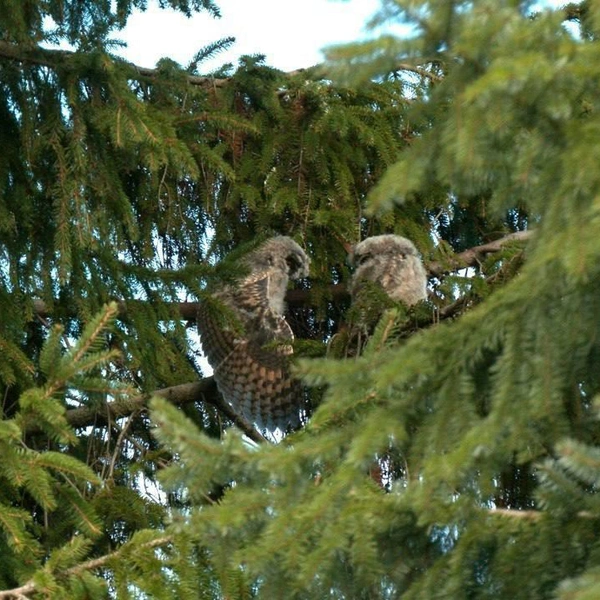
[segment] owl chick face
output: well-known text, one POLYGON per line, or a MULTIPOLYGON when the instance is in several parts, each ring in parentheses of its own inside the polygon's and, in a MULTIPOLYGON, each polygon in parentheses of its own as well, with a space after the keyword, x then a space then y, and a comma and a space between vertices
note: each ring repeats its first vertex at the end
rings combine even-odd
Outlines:
POLYGON ((406 238, 395 235, 381 235, 368 238, 356 245, 350 259, 356 269, 352 279, 351 290, 352 296, 356 297, 365 281, 369 281, 378 285, 385 291, 390 298, 396 301, 401 301, 408 305, 414 304, 427 297, 427 276, 416 248, 412 242, 406 238))
POLYGON ((240 289, 252 289, 244 284, 254 280, 262 280, 268 288, 266 294, 270 308, 275 314, 283 315, 285 311, 284 299, 289 282, 307 276, 309 272, 310 260, 302 248, 292 239, 286 236, 277 236, 266 241, 247 256, 245 261, 250 270, 250 274, 242 283, 240 289))
POLYGON ((292 238, 285 236, 277 236, 268 240, 249 255, 247 262, 252 266, 253 270, 259 269, 263 269, 267 270, 276 269, 280 271, 282 275, 286 275, 291 280, 296 280, 308 276, 310 264, 310 260, 304 251, 292 238))

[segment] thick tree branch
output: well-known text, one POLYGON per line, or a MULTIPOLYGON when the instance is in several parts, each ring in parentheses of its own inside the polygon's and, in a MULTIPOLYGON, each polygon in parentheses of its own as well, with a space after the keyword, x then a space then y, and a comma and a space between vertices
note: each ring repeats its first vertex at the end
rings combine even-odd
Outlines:
POLYGON ((399 71, 405 71, 414 73, 422 77, 429 79, 435 83, 441 82, 444 78, 444 77, 436 74, 420 66, 411 65, 406 63, 399 63, 394 70, 399 71))
MULTIPOLYGON (((0 57, 24 63, 41 66, 54 67, 67 64, 78 54, 74 51, 50 49, 35 45, 27 46, 14 44, 0 39, 0 57)), ((232 78, 217 78, 209 76, 201 76, 188 74, 186 79, 190 85, 211 88, 218 88, 223 87, 229 83, 232 78)), ((120 63, 130 68, 132 72, 140 78, 153 79, 160 75, 160 69, 154 69, 139 66, 117 57, 112 57, 120 63)), ((396 71, 409 71, 436 82, 444 79, 420 66, 411 65, 406 63, 399 63, 396 67, 396 71)), ((315 77, 321 79, 324 75, 323 65, 316 65, 311 67, 297 69, 286 73, 287 78, 301 74, 310 79, 315 77)))
MULTIPOLYGON (((0 39, 0 57, 11 60, 40 66, 53 67, 66 64, 78 55, 75 51, 50 49, 35 45, 27 46, 14 44, 0 39)), ((186 79, 190 85, 213 88, 223 87, 229 83, 230 78, 216 78, 209 76, 200 76, 188 74, 186 79)), ((142 78, 153 79, 160 75, 160 69, 154 69, 139 66, 117 57, 112 57, 120 63, 129 67, 133 73, 142 78)), ((302 73, 309 77, 317 70, 317 66, 303 69, 297 69, 286 74, 291 77, 302 73)))
POLYGON ((471 248, 448 258, 448 261, 434 261, 430 262, 426 265, 429 275, 437 277, 442 275, 465 267, 478 265, 487 254, 498 252, 508 245, 514 243, 523 242, 529 240, 533 234, 533 230, 526 230, 513 233, 492 242, 471 248))
MULTIPOLYGON (((181 319, 192 323, 196 321, 199 302, 176 302, 168 304, 180 315, 181 319)), ((291 289, 286 293, 286 303, 291 308, 300 307, 310 305, 312 292, 308 290, 291 289)), ((33 310, 36 316, 44 319, 52 316, 52 309, 43 300, 37 299, 33 299, 33 310)), ((135 312, 136 305, 146 303, 141 300, 132 300, 126 301, 118 300, 118 316, 123 317, 130 312, 135 312)), ((343 299, 348 293, 345 286, 341 284, 330 285, 327 294, 334 301, 338 301, 343 299)))
MULTIPOLYGON (((17 45, 6 41, 0 40, 0 57, 24 63, 41 66, 52 67, 68 64, 78 53, 66 50, 49 49, 38 46, 31 46, 17 45)), ((229 81, 226 78, 218 79, 211 77, 188 75, 187 80, 190 85, 209 87, 222 87, 229 81)), ((141 77, 150 78, 154 78, 158 76, 160 72, 158 69, 154 69, 142 67, 118 58, 119 62, 130 67, 132 71, 141 77)))
POLYGON ((105 403, 98 407, 82 407, 67 410, 66 417, 69 424, 76 429, 93 425, 105 425, 115 420, 146 409, 149 399, 153 396, 162 397, 174 405, 179 406, 197 401, 205 401, 217 406, 219 396, 216 385, 212 376, 196 382, 182 384, 157 390, 151 394, 145 394, 129 398, 118 398, 112 401, 105 403))
POLYGON ((157 390, 151 394, 145 394, 129 398, 118 398, 110 402, 106 402, 99 407, 83 407, 67 410, 66 419, 73 428, 80 428, 95 425, 106 425, 115 420, 147 409, 148 402, 152 396, 158 396, 177 406, 195 402, 204 402, 214 406, 237 426, 247 437, 259 443, 265 441, 264 437, 249 423, 234 411, 230 405, 225 401, 219 392, 213 377, 208 377, 196 382, 182 384, 157 390))
MULTIPOLYGON (((530 520, 534 521, 539 519, 545 514, 549 513, 537 510, 524 510, 500 508, 490 508, 487 512, 492 515, 497 515, 509 518, 530 520)), ((578 518, 587 519, 597 518, 597 515, 589 511, 579 511, 575 514, 578 518)))

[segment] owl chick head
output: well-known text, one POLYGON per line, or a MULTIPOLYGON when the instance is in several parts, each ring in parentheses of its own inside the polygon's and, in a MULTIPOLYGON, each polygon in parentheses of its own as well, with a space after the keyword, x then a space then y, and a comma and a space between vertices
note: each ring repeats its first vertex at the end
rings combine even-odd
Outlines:
POLYGON ((377 236, 370 237, 359 243, 355 246, 350 256, 350 262, 352 266, 357 267, 379 256, 395 256, 402 257, 413 256, 418 257, 419 255, 415 246, 409 239, 393 234, 386 234, 377 236))
POLYGON ((411 305, 427 297, 427 277, 418 252, 413 243, 406 238, 400 236, 388 234, 368 238, 356 245, 350 257, 351 264, 356 268, 352 279, 351 290, 353 297, 357 295, 367 282, 378 285, 391 299, 411 305))
POLYGON ((265 268, 270 268, 274 266, 280 267, 286 271, 290 280, 296 280, 308 276, 310 264, 310 260, 304 251, 292 238, 285 236, 277 236, 267 240, 249 255, 249 260, 253 265, 265 268))

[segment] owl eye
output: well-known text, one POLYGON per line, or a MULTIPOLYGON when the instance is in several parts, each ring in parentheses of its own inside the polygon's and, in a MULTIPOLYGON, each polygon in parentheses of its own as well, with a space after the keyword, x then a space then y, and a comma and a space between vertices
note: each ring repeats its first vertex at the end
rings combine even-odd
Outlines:
POLYGON ((369 253, 365 253, 356 257, 356 266, 359 266, 371 259, 371 254, 369 253))
POLYGON ((290 273, 294 273, 300 270, 301 266, 301 263, 299 259, 296 255, 289 255, 286 257, 286 261, 290 273))

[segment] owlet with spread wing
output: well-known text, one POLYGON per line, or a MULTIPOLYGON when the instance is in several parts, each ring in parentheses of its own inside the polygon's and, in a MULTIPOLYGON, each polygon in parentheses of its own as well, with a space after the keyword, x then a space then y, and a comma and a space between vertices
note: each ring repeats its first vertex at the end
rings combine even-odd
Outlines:
POLYGON ((299 381, 293 378, 290 371, 294 334, 284 315, 285 309, 284 297, 289 282, 308 276, 310 261, 303 249, 290 237, 278 236, 268 240, 247 255, 242 262, 248 273, 232 283, 215 290, 213 295, 220 307, 201 304, 198 314, 198 325, 203 349, 214 372, 214 377, 220 392, 236 411, 251 423, 255 423, 260 428, 287 430, 298 425, 303 402, 303 391, 299 381))

